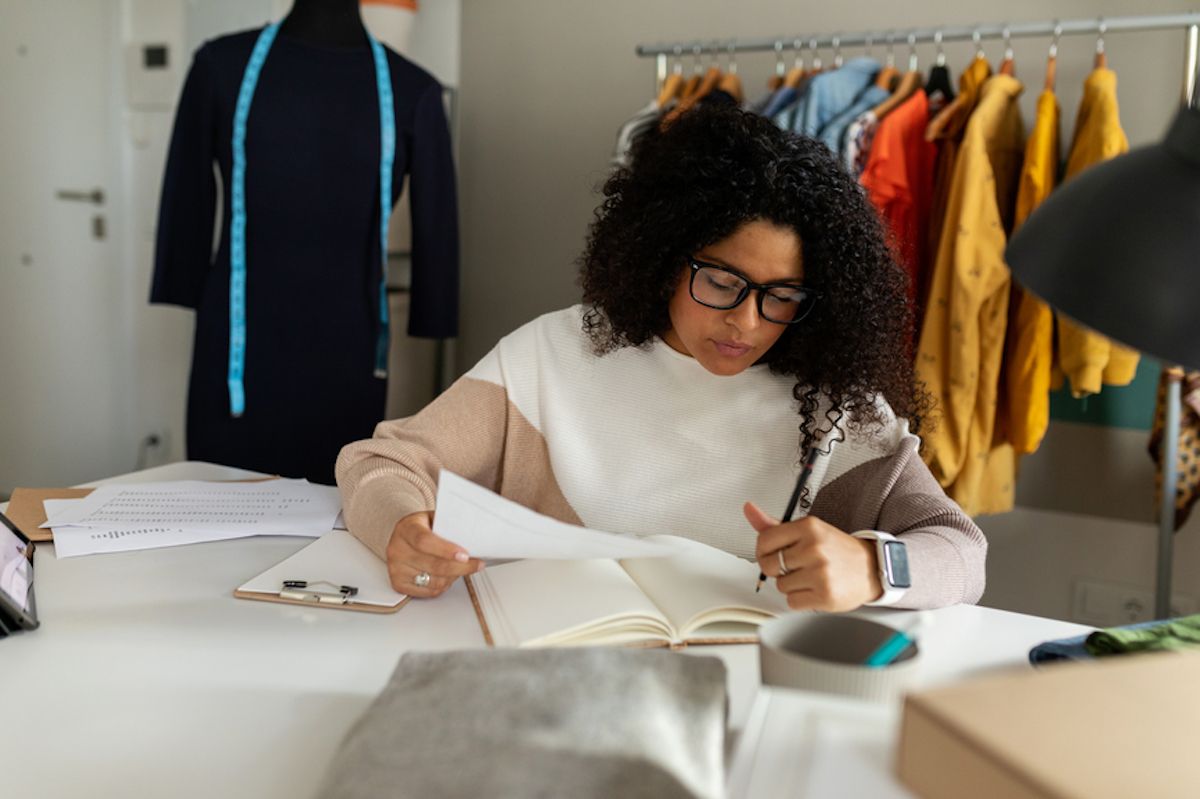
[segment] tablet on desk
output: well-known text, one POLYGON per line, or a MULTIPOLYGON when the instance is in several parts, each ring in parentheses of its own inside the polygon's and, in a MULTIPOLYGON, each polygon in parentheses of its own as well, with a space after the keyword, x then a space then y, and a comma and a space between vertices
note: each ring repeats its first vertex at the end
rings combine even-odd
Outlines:
POLYGON ((0 513, 0 638, 21 629, 31 630, 38 626, 33 587, 33 554, 34 546, 29 540, 7 517, 0 513))

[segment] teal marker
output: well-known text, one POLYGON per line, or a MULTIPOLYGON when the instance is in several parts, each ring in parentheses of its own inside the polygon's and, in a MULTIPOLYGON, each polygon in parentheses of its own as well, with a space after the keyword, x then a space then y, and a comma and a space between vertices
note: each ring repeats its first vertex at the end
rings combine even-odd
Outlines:
POLYGON ((890 665, 914 640, 904 631, 897 631, 866 658, 865 665, 871 668, 880 668, 890 665))

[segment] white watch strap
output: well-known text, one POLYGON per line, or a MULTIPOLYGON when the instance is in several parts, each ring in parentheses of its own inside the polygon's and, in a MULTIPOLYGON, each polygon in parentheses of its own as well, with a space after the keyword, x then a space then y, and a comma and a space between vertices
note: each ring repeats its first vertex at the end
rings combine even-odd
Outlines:
POLYGON ((875 541, 877 564, 877 572, 883 592, 881 596, 864 604, 871 606, 886 606, 894 604, 906 593, 907 589, 894 586, 888 582, 885 566, 885 553, 884 548, 885 542, 899 540, 896 536, 885 532, 870 530, 865 530, 852 533, 852 537, 875 541))

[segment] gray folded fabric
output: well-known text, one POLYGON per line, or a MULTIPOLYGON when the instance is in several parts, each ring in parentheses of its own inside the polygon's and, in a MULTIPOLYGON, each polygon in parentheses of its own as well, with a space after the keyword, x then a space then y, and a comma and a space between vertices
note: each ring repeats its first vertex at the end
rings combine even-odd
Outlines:
POLYGON ((589 648, 549 650, 494 650, 405 654, 386 687, 346 736, 334 758, 318 796, 327 799, 376 799, 380 797, 718 797, 724 794, 724 742, 727 710, 725 665, 719 659, 656 651, 589 648))

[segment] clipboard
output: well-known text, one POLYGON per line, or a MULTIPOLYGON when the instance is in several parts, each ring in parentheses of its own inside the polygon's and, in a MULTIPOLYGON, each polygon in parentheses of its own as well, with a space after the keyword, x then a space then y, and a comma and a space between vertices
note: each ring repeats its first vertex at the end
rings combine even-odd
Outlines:
POLYGON ((87 497, 95 489, 89 488, 19 488, 14 488, 5 514, 27 538, 34 542, 51 542, 53 538, 52 530, 39 528, 48 519, 43 504, 46 499, 77 499, 87 497))
POLYGON ((394 614, 411 598, 392 589, 385 564, 369 549, 347 531, 333 529, 284 560, 239 586, 233 593, 235 598, 308 607, 356 611, 379 614, 394 614))

